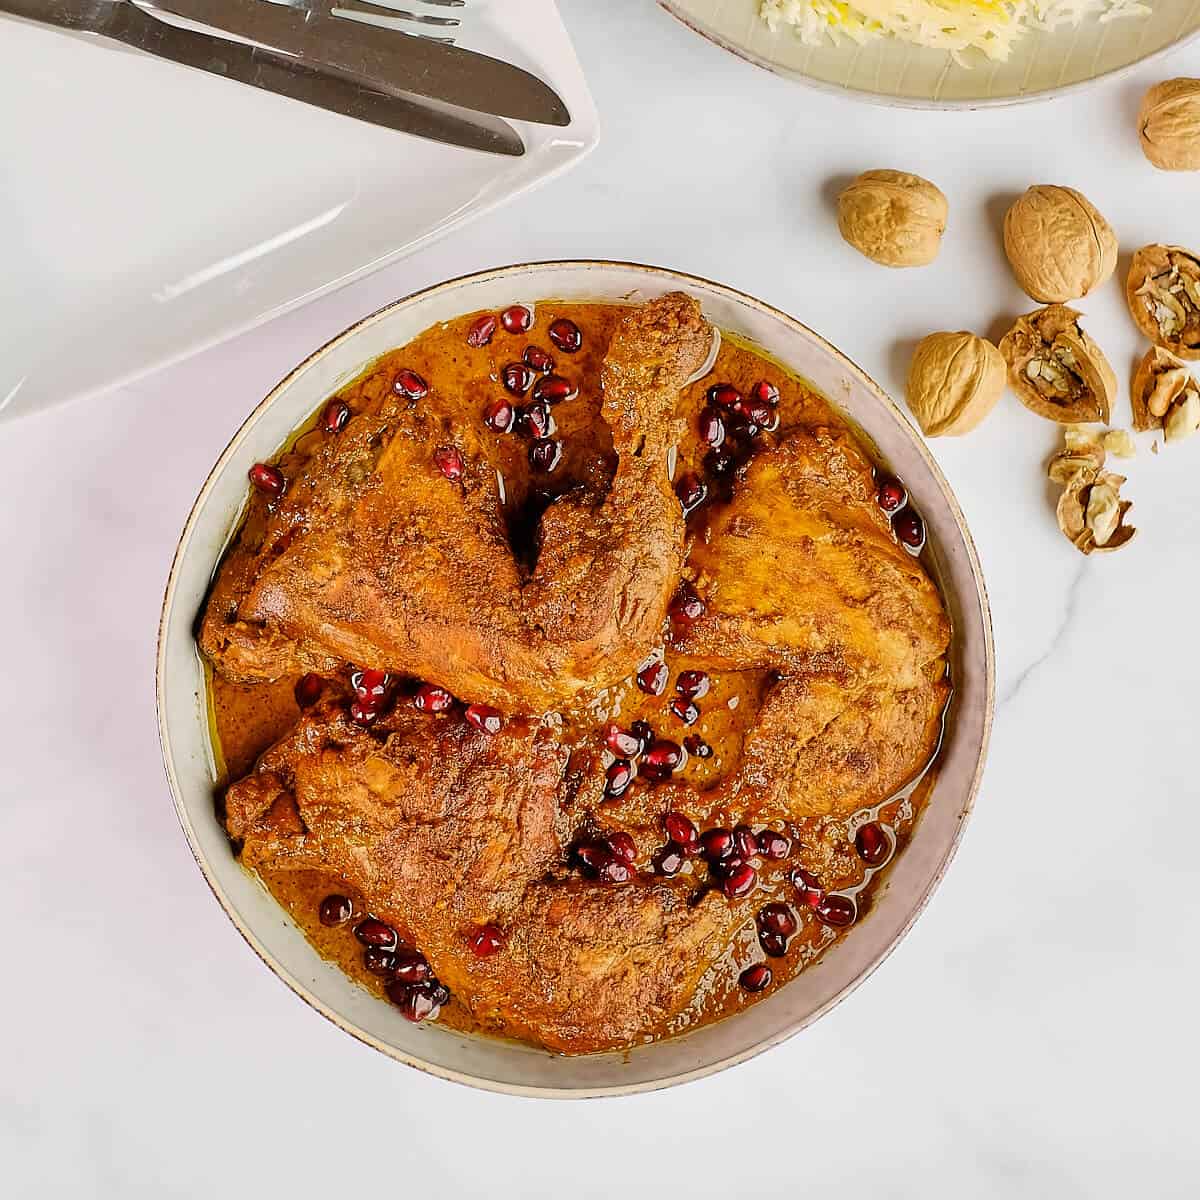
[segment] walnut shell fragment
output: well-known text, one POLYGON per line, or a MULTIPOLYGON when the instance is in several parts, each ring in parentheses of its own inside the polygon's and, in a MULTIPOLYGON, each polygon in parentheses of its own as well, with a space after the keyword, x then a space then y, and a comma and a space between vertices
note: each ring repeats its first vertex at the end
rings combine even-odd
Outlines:
POLYGON ((1057 303, 1082 298, 1112 276, 1117 263, 1118 241, 1110 225, 1086 197, 1074 189, 1053 185, 1032 185, 1005 213, 1003 236, 1005 251, 1020 287, 1040 303, 1057 303))
MULTIPOLYGON (((1200 386, 1190 372, 1185 362, 1167 350, 1155 345, 1146 353, 1135 371, 1131 391, 1131 398, 1134 430, 1166 430, 1169 416, 1177 409, 1185 410, 1200 403, 1200 386)), ((1188 422, 1185 414, 1174 417, 1176 434, 1170 441, 1187 435, 1181 431, 1188 422)))
POLYGON ((992 410, 1004 391, 1007 365, 998 350, 989 342, 967 331, 931 333, 916 346, 908 375, 906 395, 908 406, 927 436, 957 436, 975 429, 992 410))
POLYGON ((896 268, 928 265, 936 258, 948 216, 948 203, 944 194, 933 184, 917 175, 893 170, 874 170, 860 174, 837 198, 838 227, 846 242, 877 263, 896 268))
POLYGON ((1068 483, 1057 505, 1057 520, 1062 533, 1085 555, 1116 550, 1127 544, 1136 533, 1136 529, 1126 523, 1126 517, 1133 504, 1120 498, 1120 488, 1126 481, 1124 477, 1093 469, 1076 473, 1068 483))
POLYGON ((998 346, 1008 365, 1010 383, 1023 405, 1039 415, 1064 424, 1108 422, 1111 404, 1117 388, 1116 376, 1102 351, 1082 329, 1078 312, 1062 305, 1052 305, 1021 317, 998 346))
POLYGON ((1090 472, 1093 476, 1105 466, 1106 451, 1102 443, 1096 440, 1089 431, 1080 427, 1069 426, 1064 431, 1064 446, 1052 456, 1047 467, 1048 478, 1064 487, 1080 472, 1090 472))
POLYGON ((1200 359, 1200 261, 1195 254, 1179 246, 1153 244, 1141 248, 1134 254, 1126 282, 1126 298, 1135 324, 1150 340, 1184 359, 1200 359))
POLYGON ((1152 86, 1145 94, 1139 111, 1138 124, 1140 143, 1146 158, 1157 168, 1170 171, 1200 171, 1200 79, 1176 78, 1152 86))

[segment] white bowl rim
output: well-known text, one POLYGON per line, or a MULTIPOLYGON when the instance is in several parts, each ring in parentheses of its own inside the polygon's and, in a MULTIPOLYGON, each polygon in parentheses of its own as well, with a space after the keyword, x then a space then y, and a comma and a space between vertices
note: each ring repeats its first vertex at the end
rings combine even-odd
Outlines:
POLYGON ((1079 92, 1101 82, 1121 79, 1141 67, 1174 53, 1200 37, 1200 27, 1171 42, 1125 63, 1080 80, 1015 95, 943 100, 900 95, 830 82, 789 68, 757 54, 698 24, 678 9, 674 0, 656 0, 660 7, 691 31, 746 62, 810 89, 876 106, 931 111, 972 111, 978 109, 1011 107, 1049 101, 1079 92))
POLYGON ((735 288, 687 272, 628 261, 600 259, 530 261, 468 273, 413 292, 366 315, 319 347, 278 382, 247 416, 213 465, 190 510, 171 562, 159 622, 155 678, 157 723, 164 768, 177 816, 195 862, 220 906, 255 954, 297 996, 343 1031, 394 1060, 445 1080, 504 1095, 552 1099, 580 1099, 648 1093, 700 1079, 746 1061, 794 1036, 824 1015, 864 982, 904 939, 938 887, 959 846, 980 787, 987 756, 995 708, 995 650, 990 604, 977 550, 955 496, 927 446, 889 395, 855 362, 796 318, 735 288), (984 715, 975 765, 955 833, 902 926, 869 964, 821 1005, 740 1051, 669 1076, 623 1084, 579 1088, 511 1083, 449 1068, 405 1051, 369 1033, 328 1006, 289 973, 241 917, 207 862, 182 796, 166 716, 167 630, 174 603, 179 571, 200 514, 216 483, 257 419, 304 370, 363 328, 400 308, 465 285, 547 270, 587 270, 597 268, 637 271, 678 289, 699 285, 781 321, 818 344, 862 383, 905 433, 926 464, 961 535, 976 590, 983 642, 984 715))

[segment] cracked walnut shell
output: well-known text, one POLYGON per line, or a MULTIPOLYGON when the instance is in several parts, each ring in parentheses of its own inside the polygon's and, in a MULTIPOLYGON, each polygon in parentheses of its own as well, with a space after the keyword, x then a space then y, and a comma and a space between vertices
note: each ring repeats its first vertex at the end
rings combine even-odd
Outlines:
POLYGON ((838 227, 845 241, 875 262, 888 267, 926 266, 936 258, 948 216, 948 204, 945 196, 935 185, 916 175, 893 170, 874 170, 863 173, 841 192, 837 201, 838 227))
POLYGON ((1106 463, 1106 448, 1082 427, 1067 427, 1064 431, 1064 446, 1050 459, 1047 469, 1048 478, 1065 487, 1079 472, 1091 472, 1094 476, 1106 463))
POLYGON ((1005 251, 1020 287, 1040 303, 1057 303, 1082 298, 1109 278, 1116 268, 1118 243, 1112 228, 1098 210, 1077 190, 1054 185, 1032 185, 1005 213, 1003 236, 1005 251))
POLYGON ((1134 254, 1126 282, 1126 298, 1135 324, 1151 341, 1184 359, 1200 359, 1200 260, 1191 252, 1179 246, 1153 244, 1141 248, 1134 254))
POLYGON ((1065 424, 1108 422, 1111 403, 1117 388, 1116 376, 1102 351, 1082 329, 1078 312, 1062 305, 1052 305, 1019 318, 1014 327, 1000 342, 999 348, 1008 365, 1010 384, 1023 404, 1038 415, 1065 424))
POLYGON ((1005 389, 1006 364, 998 350, 989 342, 968 331, 931 333, 916 346, 909 370, 906 395, 908 406, 927 437, 964 435, 979 425, 994 407, 1005 389))
POLYGON ((1176 78, 1151 86, 1143 98, 1138 117, 1139 138, 1144 155, 1155 167, 1170 171, 1200 171, 1200 79, 1176 78))
POLYGON ((1200 410, 1200 386, 1189 371, 1185 362, 1162 347, 1154 346, 1146 353, 1135 371, 1131 392, 1134 430, 1162 429, 1168 441, 1178 440, 1194 432, 1193 414, 1200 410))
POLYGON ((1120 488, 1126 482, 1124 477, 1092 468, 1076 473, 1069 481, 1058 503, 1056 513, 1059 526, 1064 535, 1085 555, 1098 551, 1105 552, 1116 550, 1128 543, 1136 533, 1136 529, 1126 523, 1126 516, 1133 504, 1120 498, 1120 488))

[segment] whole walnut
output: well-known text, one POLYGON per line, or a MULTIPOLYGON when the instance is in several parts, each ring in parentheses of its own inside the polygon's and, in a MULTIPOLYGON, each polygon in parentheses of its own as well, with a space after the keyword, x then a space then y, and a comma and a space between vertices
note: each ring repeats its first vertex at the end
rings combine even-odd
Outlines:
POLYGON ((1176 78, 1152 86, 1144 96, 1138 116, 1139 137, 1145 157, 1157 168, 1172 171, 1200 171, 1200 79, 1176 78))
POLYGON ((874 261, 888 267, 926 266, 936 258, 947 220, 948 204, 945 196, 935 185, 916 175, 893 170, 874 170, 863 173, 840 194, 837 204, 839 231, 849 244, 874 261))
POLYGON ((953 436, 967 433, 979 425, 994 407, 1004 390, 1007 372, 1005 360, 995 345, 969 332, 934 332, 917 344, 910 367, 907 386, 907 404, 927 436, 953 436))
POLYGON ((1077 190, 1054 185, 1034 185, 1013 203, 1004 219, 1004 248, 1018 282, 1026 293, 1041 303, 1058 303, 1083 297, 1112 276, 1117 263, 1118 243, 1114 232, 1098 210, 1077 190))

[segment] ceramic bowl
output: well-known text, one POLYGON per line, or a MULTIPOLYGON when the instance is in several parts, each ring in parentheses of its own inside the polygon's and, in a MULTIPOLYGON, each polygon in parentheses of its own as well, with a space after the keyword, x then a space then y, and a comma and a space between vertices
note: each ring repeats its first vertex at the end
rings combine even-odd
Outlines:
POLYGON ((880 103, 923 108, 969 109, 1044 99, 1084 87, 1098 80, 1122 75, 1138 64, 1157 58, 1200 34, 1200 6, 1193 0, 1151 0, 1150 12, 1142 17, 1101 21, 1094 14, 1075 27, 1030 31, 1017 41, 1007 62, 981 61, 969 67, 958 64, 946 51, 918 47, 895 39, 881 38, 859 45, 847 40, 808 45, 789 27, 772 32, 759 17, 760 0, 658 0, 661 6, 695 31, 738 56, 781 75, 818 88, 880 103))
POLYGON ((683 1082, 743 1061, 792 1035, 826 1012, 872 971, 893 948, 922 910, 956 848, 980 780, 993 710, 994 666, 989 611, 976 552, 955 499, 926 447, 888 397, 852 362, 797 320, 731 288, 673 271, 605 261, 516 265, 446 282, 394 303, 348 329, 297 367, 252 412, 209 474, 186 523, 171 570, 162 612, 157 669, 158 718, 166 771, 183 829, 211 889, 239 931, 268 966, 301 997, 344 1030, 402 1062, 449 1079, 509 1093, 566 1097, 639 1092, 683 1082), (239 866, 214 812, 214 772, 202 669, 192 632, 215 567, 240 515, 249 465, 272 456, 300 421, 383 352, 406 343, 431 325, 467 312, 549 297, 586 300, 638 300, 681 288, 695 295, 714 324, 744 336, 802 375, 850 418, 903 480, 928 527, 928 553, 952 615, 954 692, 935 787, 910 844, 892 866, 867 918, 798 978, 740 1014, 680 1037, 618 1053, 563 1058, 525 1045, 408 1023, 397 1010, 349 981, 338 969, 320 958, 263 887, 239 866))

